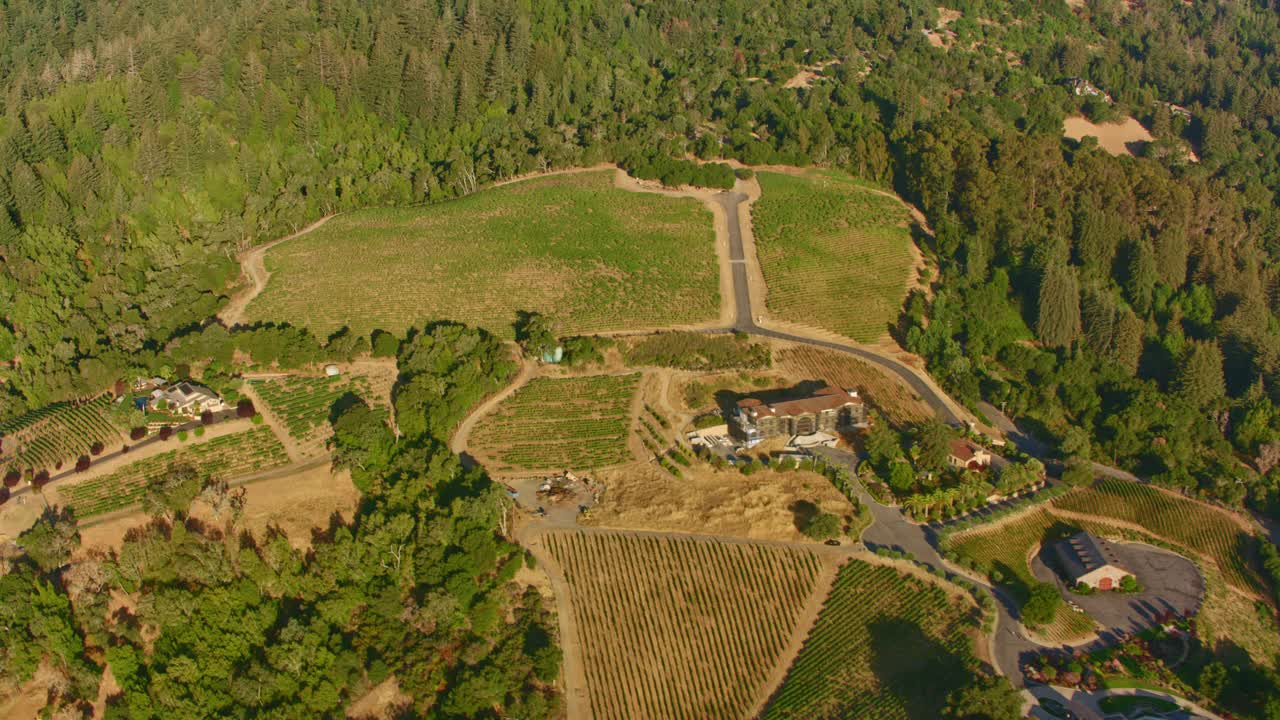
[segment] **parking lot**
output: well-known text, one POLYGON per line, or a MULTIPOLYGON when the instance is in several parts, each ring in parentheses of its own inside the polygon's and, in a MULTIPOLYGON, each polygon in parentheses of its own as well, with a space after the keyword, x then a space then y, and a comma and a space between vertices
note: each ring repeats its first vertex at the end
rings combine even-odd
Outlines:
POLYGON ((1060 576, 1049 567, 1056 561, 1052 558, 1052 546, 1043 547, 1032 563, 1032 570, 1039 580, 1056 583, 1065 598, 1077 604, 1096 621, 1107 629, 1134 632, 1150 627, 1158 622, 1160 617, 1170 614, 1185 615, 1196 611, 1204 595, 1204 582, 1194 563, 1172 552, 1141 543, 1111 542, 1121 566, 1130 571, 1137 579, 1143 590, 1136 593, 1099 591, 1089 595, 1076 594, 1068 589, 1060 576))

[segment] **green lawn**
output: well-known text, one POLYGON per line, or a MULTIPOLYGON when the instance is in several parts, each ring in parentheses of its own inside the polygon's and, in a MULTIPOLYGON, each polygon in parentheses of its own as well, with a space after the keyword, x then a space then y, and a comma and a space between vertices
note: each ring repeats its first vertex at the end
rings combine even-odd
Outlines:
POLYGON ((398 332, 425 319, 451 319, 477 325, 508 338, 517 310, 539 311, 555 318, 565 334, 689 324, 717 319, 720 303, 712 216, 698 201, 618 190, 613 184, 613 170, 538 178, 476 193, 465 198, 424 207, 366 210, 338 216, 314 232, 269 250, 265 261, 271 277, 265 290, 247 309, 248 320, 292 322, 326 334, 346 325, 361 333, 377 328, 398 332))
POLYGON ((752 208, 758 258, 768 287, 767 309, 779 319, 813 325, 868 343, 882 337, 899 316, 912 266, 910 216, 898 200, 875 193, 848 176, 837 172, 811 171, 802 176, 765 172, 758 173, 763 195, 752 208))

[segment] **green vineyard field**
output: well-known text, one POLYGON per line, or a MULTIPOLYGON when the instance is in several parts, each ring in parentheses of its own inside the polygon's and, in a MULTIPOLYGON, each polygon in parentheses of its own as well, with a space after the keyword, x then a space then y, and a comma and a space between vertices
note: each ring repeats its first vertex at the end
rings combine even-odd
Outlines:
POLYGON ((631 192, 614 187, 612 170, 542 177, 489 189, 456 200, 419 207, 363 210, 340 215, 313 232, 272 249, 264 258, 271 277, 266 289, 246 309, 251 320, 286 321, 312 329, 323 336, 345 326, 362 335, 376 328, 398 333, 428 317, 461 321, 510 339, 517 311, 536 311, 555 317, 564 334, 691 324, 715 319, 719 312, 719 280, 712 215, 695 200, 631 192))
POLYGON ((763 193, 752 209, 758 257, 768 290, 767 299, 769 311, 784 320, 817 326, 866 343, 884 336, 901 311, 913 262, 908 212, 896 199, 876 194, 842 173, 812 171, 800 176, 768 172, 757 173, 763 193))
POLYGON ((1151 534, 1212 558, 1223 572, 1228 583, 1247 592, 1265 592, 1266 588, 1260 576, 1250 563, 1257 555, 1256 540, 1222 510, 1154 488, 1127 481, 1103 478, 1090 487, 1075 491, 1055 500, 1054 505, 1065 510, 1106 517, 1138 525, 1151 534))
POLYGON ((272 413, 277 417, 287 433, 301 444, 314 443, 330 435, 330 411, 335 402, 348 393, 354 394, 373 404, 377 404, 375 398, 371 397, 371 387, 368 379, 358 376, 342 375, 337 377, 317 376, 291 376, 276 378, 251 380, 250 384, 272 413))
POLYGON ((259 427, 214 438, 206 442, 183 445, 173 450, 130 464, 111 473, 85 481, 58 487, 58 491, 80 519, 129 507, 141 501, 148 483, 165 474, 175 463, 190 464, 202 475, 229 480, 238 476, 283 466, 289 462, 284 448, 268 427, 259 427))
MULTIPOLYGON (((945 547, 959 556, 975 561, 984 572, 997 571, 1000 577, 999 584, 1006 589, 1020 607, 1029 598, 1030 588, 1036 581, 1028 563, 1028 555, 1031 549, 1072 535, 1083 529, 1100 534, 1109 534, 1101 524, 1082 523, 1060 519, 1042 508, 991 527, 982 527, 955 535, 947 540, 945 547)), ((1035 630, 1048 640, 1063 641, 1079 638, 1093 631, 1093 623, 1086 615, 1074 612, 1064 606, 1059 608, 1054 622, 1035 630)))
POLYGON ((57 403, 32 411, 0 425, 0 474, 13 470, 52 470, 60 463, 74 462, 77 457, 88 453, 95 443, 101 443, 108 448, 123 443, 120 429, 114 426, 108 416, 111 400, 110 395, 103 395, 90 401, 81 403, 69 402, 57 403))
POLYGON ((481 421, 472 440, 476 453, 490 461, 495 470, 556 470, 571 469, 581 471, 623 463, 632 459, 628 446, 631 409, 640 374, 617 376, 594 376, 555 379, 537 378, 516 392, 492 414, 481 421))
POLYGON ((562 532, 546 535, 547 546, 565 576, 580 636, 592 715, 597 720, 695 720, 741 718, 757 703, 765 682, 795 632, 799 613, 810 599, 820 565, 811 552, 780 547, 632 535, 562 532))
POLYGON ((977 608, 928 582, 887 567, 851 560, 840 570, 825 605, 782 684, 768 704, 762 716, 765 720, 909 720, 940 717, 948 693, 970 683, 978 664, 971 650, 977 623, 977 608))

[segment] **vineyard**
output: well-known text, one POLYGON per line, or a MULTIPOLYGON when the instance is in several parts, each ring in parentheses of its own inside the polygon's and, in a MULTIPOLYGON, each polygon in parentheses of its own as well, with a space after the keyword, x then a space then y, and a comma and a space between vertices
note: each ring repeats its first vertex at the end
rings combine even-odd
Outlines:
POLYGON ((201 475, 230 480, 238 476, 286 465, 288 460, 285 450, 268 427, 260 427, 211 439, 206 442, 189 445, 130 464, 109 474, 80 482, 59 487, 59 493, 67 504, 74 508, 77 517, 84 518, 129 507, 141 501, 148 483, 162 476, 175 464, 189 464, 197 468, 201 475))
POLYGON ((34 470, 53 470, 56 466, 88 453, 96 443, 104 446, 119 445, 122 441, 120 430, 113 425, 107 415, 112 400, 108 394, 83 403, 66 402, 49 405, 10 420, 0 426, 0 472, 34 470))
POLYGON ((752 208, 758 257, 768 289, 767 302, 769 310, 783 320, 818 326, 865 343, 883 337, 900 312, 913 261, 909 214, 896 199, 871 192, 838 172, 809 172, 802 176, 763 172, 758 174, 763 194, 752 208))
POLYGON ((1229 584, 1246 592, 1265 592, 1265 586, 1249 560, 1257 556, 1256 540, 1222 510, 1154 488, 1130 482, 1103 478, 1090 487, 1070 493, 1054 501, 1054 505, 1064 510, 1111 518, 1140 526, 1152 535, 1210 557, 1220 568, 1229 584))
POLYGON ((761 716, 766 720, 800 719, 903 720, 940 717, 948 693, 971 682, 977 663, 972 653, 977 610, 969 603, 924 580, 908 576, 892 568, 851 560, 841 569, 823 609, 785 679, 761 716))
POLYGON ((285 377, 250 380, 250 385, 287 432, 303 449, 316 450, 331 435, 330 412, 335 402, 349 393, 360 397, 373 406, 385 408, 388 388, 375 387, 373 380, 367 376, 346 374, 334 377, 290 375, 285 377))
POLYGON ((676 539, 619 534, 591 534, 564 532, 545 535, 547 546, 566 578, 582 648, 592 716, 598 720, 619 719, 741 718, 757 703, 767 679, 797 629, 797 619, 815 587, 820 561, 810 552, 771 546, 721 543, 698 539, 676 539))
POLYGON ((364 210, 340 215, 309 234, 272 249, 264 259, 272 278, 263 292, 246 308, 250 320, 285 321, 308 327, 324 336, 346 325, 359 334, 378 328, 398 333, 427 317, 461 321, 510 338, 517 310, 537 311, 554 317, 565 334, 690 324, 716 319, 719 313, 719 278, 711 214, 695 200, 629 192, 614 187, 612 170, 530 179, 426 207, 364 210))
POLYGON ((631 409, 640 374, 616 376, 594 376, 555 379, 537 378, 518 390, 491 415, 481 420, 471 441, 477 456, 484 458, 486 466, 495 471, 576 469, 582 471, 624 463, 634 459, 628 447, 631 409))
POLYGON ((778 366, 790 375, 808 380, 822 380, 835 386, 857 389, 871 405, 881 412, 890 423, 902 427, 927 420, 933 416, 929 406, 912 390, 903 383, 871 365, 848 355, 812 347, 799 345, 783 349, 778 354, 778 366))
MULTIPOLYGON (((978 571, 989 575, 1010 593, 1019 606, 1028 600, 1031 586, 1037 582, 1028 563, 1028 554, 1032 549, 1072 535, 1083 529, 1102 535, 1109 534, 1101 524, 1081 523, 1061 519, 1041 508, 990 527, 981 527, 952 536, 944 544, 945 549, 976 566, 978 571)), ((1093 630, 1093 623, 1088 617, 1062 606, 1051 624, 1037 629, 1038 634, 1049 640, 1064 641, 1085 636, 1093 630)))

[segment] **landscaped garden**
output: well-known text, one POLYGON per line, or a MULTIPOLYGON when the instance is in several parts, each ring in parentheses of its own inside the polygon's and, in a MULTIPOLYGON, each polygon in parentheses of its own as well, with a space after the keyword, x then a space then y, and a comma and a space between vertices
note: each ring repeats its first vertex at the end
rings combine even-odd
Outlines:
POLYGON ((271 277, 266 289, 246 309, 251 320, 292 322, 325 335, 347 325, 360 334, 379 328, 398 333, 424 318, 450 319, 476 325, 509 338, 517 311, 536 311, 556 317, 565 335, 628 328, 664 327, 714 320, 719 315, 719 278, 711 214, 695 200, 624 191, 614 187, 612 170, 537 178, 475 193, 463 198, 423 207, 363 210, 338 216, 311 233, 271 249, 265 261, 271 277))

